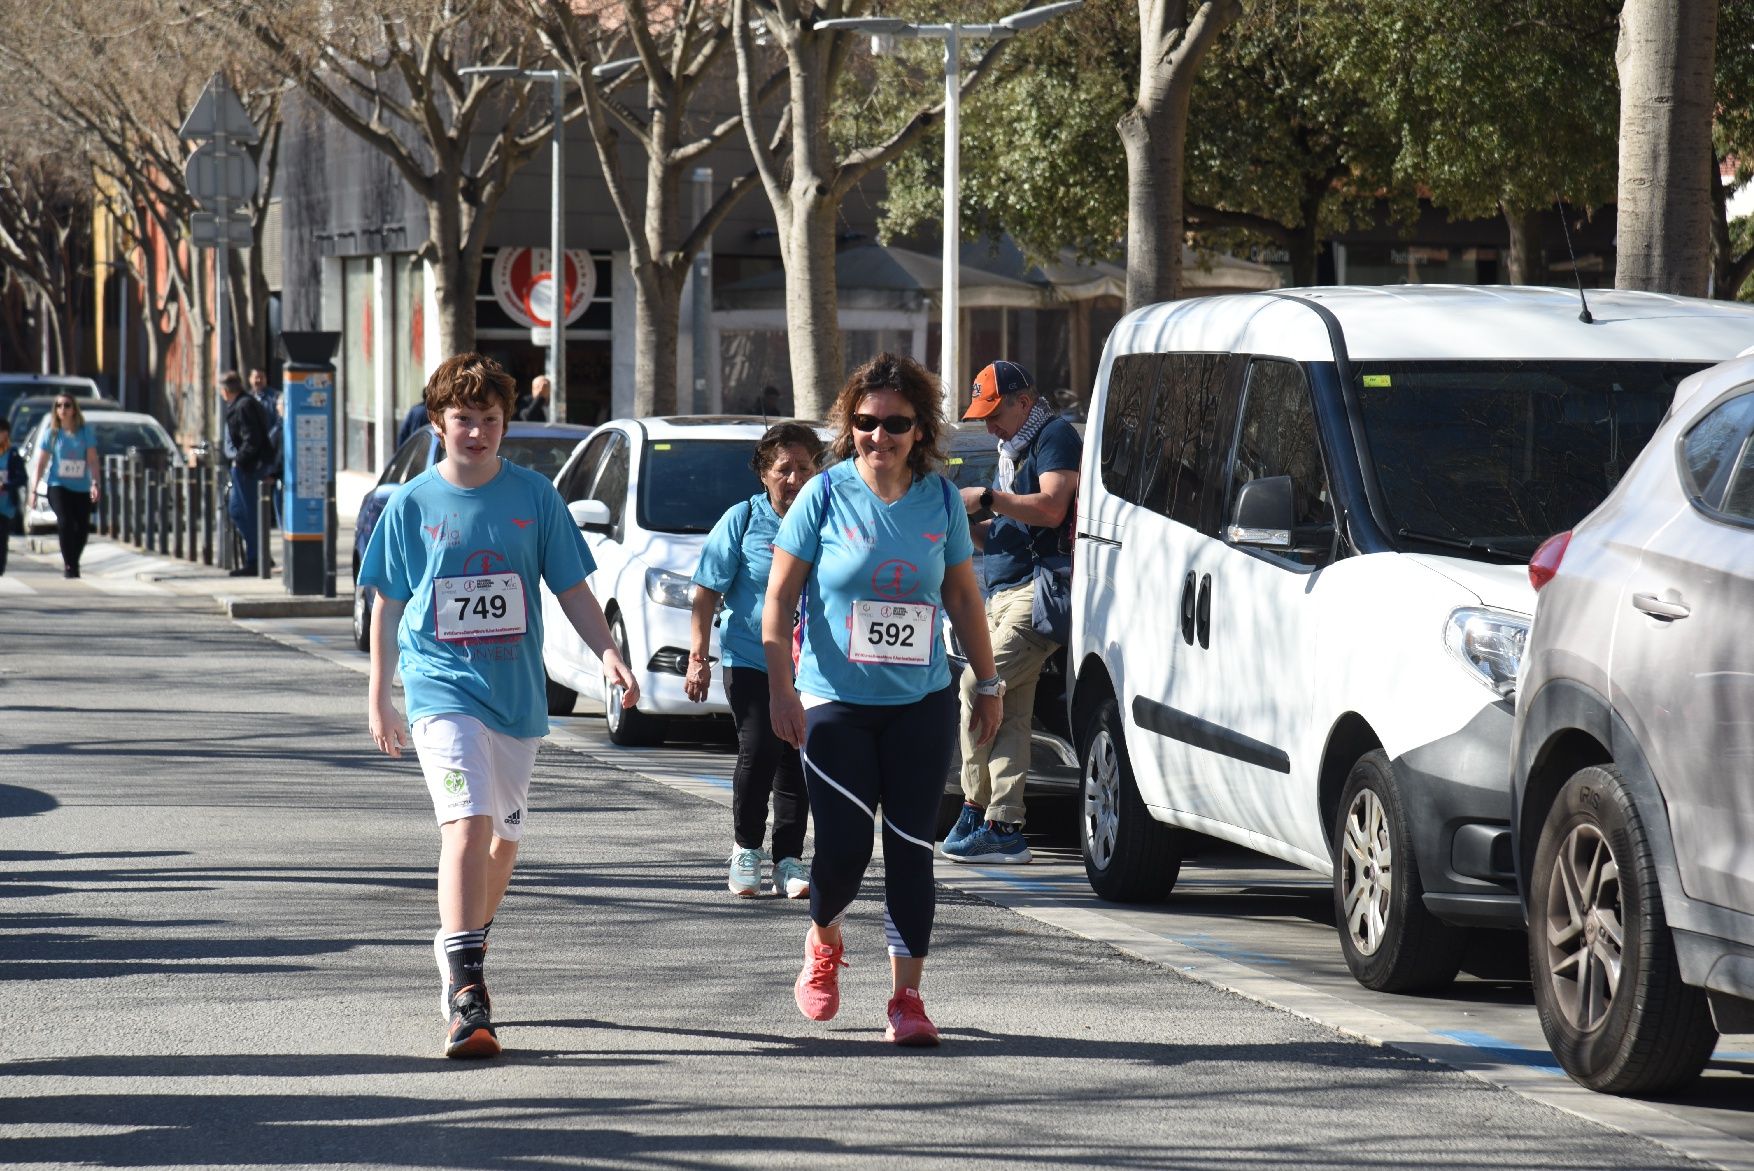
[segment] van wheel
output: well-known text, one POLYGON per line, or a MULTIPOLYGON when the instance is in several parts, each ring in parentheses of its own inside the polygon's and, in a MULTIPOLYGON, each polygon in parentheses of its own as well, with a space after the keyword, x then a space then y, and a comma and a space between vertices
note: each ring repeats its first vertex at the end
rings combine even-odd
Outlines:
POLYGON ((1099 898, 1117 902, 1159 901, 1171 892, 1178 876, 1182 858, 1182 835, 1151 818, 1137 790, 1124 742, 1124 733, 1116 701, 1111 696, 1096 709, 1084 729, 1079 792, 1081 849, 1088 881, 1099 898))
POLYGON ((545 693, 548 714, 554 716, 569 716, 573 714, 578 698, 576 690, 558 683, 545 675, 545 693))
POLYGON ((1468 932, 1438 919, 1423 906, 1423 893, 1399 779, 1385 753, 1377 749, 1363 756, 1352 768, 1343 791, 1335 830, 1334 891, 1336 921, 1344 958, 1355 979, 1363 986, 1383 993, 1438 989, 1450 983, 1459 972, 1468 932))
POLYGON ((1611 767, 1586 767, 1565 783, 1542 828, 1531 878, 1528 933, 1535 998, 1543 1031, 1558 1061, 1571 1077, 1592 1090, 1620 1094, 1653 1093, 1672 1089, 1697 1077, 1718 1041, 1703 990, 1683 984, 1658 885, 1646 828, 1620 773, 1611 767))
MULTIPOLYGON (((605 718, 610 741, 618 746, 635 747, 657 746, 663 742, 667 730, 665 718, 641 712, 636 708, 628 709, 621 707, 625 689, 618 685, 610 685, 605 677, 605 718)), ((621 618, 618 614, 609 624, 611 638, 623 661, 631 665, 625 629, 621 618)))
POLYGON ((352 633, 354 644, 358 650, 369 653, 371 646, 371 633, 373 602, 373 595, 365 587, 355 584, 352 611, 352 633))

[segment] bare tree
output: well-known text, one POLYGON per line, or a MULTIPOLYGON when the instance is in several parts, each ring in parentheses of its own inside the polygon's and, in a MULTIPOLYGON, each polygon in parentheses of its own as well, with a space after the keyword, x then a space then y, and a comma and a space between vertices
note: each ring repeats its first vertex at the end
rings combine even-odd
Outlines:
MULTIPOLYGON (((830 125, 839 89, 848 82, 847 58, 862 34, 814 28, 819 21, 865 14, 867 0, 829 0, 820 6, 800 0, 733 0, 732 29, 738 64, 739 88, 745 133, 778 224, 778 240, 786 277, 787 332, 796 413, 810 418, 825 415, 841 379, 842 361, 835 265, 836 227, 842 202, 866 176, 891 161, 943 120, 944 102, 921 105, 895 120, 899 127, 868 145, 835 141, 830 125), (755 45, 751 21, 759 21, 787 70, 790 95, 775 138, 757 119, 768 69, 755 45), (789 160, 774 144, 783 141, 789 149, 789 160)), ((960 82, 964 97, 997 71, 1008 41, 991 42, 960 82)))
POLYGON ((440 342, 447 354, 475 347, 475 296, 488 229, 514 174, 549 140, 550 114, 529 82, 498 82, 461 72, 470 65, 529 66, 541 56, 542 44, 524 23, 506 21, 499 0, 375 0, 342 6, 323 0, 223 0, 217 12, 235 22, 261 48, 267 62, 291 78, 333 119, 386 157, 426 210, 427 238, 420 255, 431 262, 440 342))
POLYGON ((1184 225, 1184 161, 1188 114, 1194 81, 1202 60, 1220 34, 1243 13, 1242 0, 1139 0, 1140 34, 1140 75, 1136 105, 1120 118, 1118 129, 1128 162, 1127 309, 1179 296, 1184 225))
POLYGON ((1711 185, 1714 63, 1718 0, 1627 0, 1621 13, 1616 59, 1621 85, 1616 287, 1699 296, 1706 294, 1713 262, 1711 185))
MULTIPOLYGON (((691 106, 711 82, 729 74, 721 69, 730 40, 730 5, 723 0, 692 0, 654 12, 641 0, 621 0, 619 5, 581 11, 571 0, 517 0, 517 8, 532 20, 553 55, 563 62, 583 95, 584 116, 614 209, 626 236, 635 291, 635 415, 669 414, 677 409, 678 348, 681 293, 693 261, 738 201, 754 188, 758 177, 753 169, 732 179, 697 223, 684 225, 680 213, 680 183, 686 169, 740 130, 742 116, 689 115, 691 106), (636 204, 619 143, 623 133, 638 143, 645 160, 643 205, 636 204), (599 79, 596 71, 621 51, 632 51, 639 70, 599 79), (618 82, 645 80, 644 110, 620 99, 618 82)), ((757 89, 757 105, 779 90, 785 74, 776 72, 757 89)))
POLYGON ((67 139, 44 140, 28 132, 40 129, 15 120, 0 129, 0 297, 34 306, 39 326, 33 339, 15 335, 15 346, 22 353, 36 352, 34 366, 62 373, 71 372, 78 345, 72 329, 76 300, 88 274, 77 264, 78 233, 89 233, 92 186, 89 172, 82 168, 67 139))

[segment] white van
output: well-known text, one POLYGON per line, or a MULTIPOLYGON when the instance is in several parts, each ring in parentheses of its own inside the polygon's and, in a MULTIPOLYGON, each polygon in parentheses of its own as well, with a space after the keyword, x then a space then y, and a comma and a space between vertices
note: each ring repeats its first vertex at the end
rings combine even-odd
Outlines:
POLYGON ((1585 321, 1576 290, 1410 286, 1311 289, 1197 299, 1146 307, 1122 319, 1104 349, 1086 437, 1078 522, 1068 703, 1081 766, 1081 835, 1087 876, 1104 899, 1159 899, 1174 886, 1188 829, 1331 874, 1344 959, 1361 984, 1383 991, 1439 987, 1458 972, 1468 925, 1521 926, 1510 831, 1509 760, 1516 675, 1534 604, 1526 563, 1543 538, 1570 527, 1605 497, 1658 426, 1682 377, 1754 344, 1754 306, 1627 292, 1590 292, 1585 321))

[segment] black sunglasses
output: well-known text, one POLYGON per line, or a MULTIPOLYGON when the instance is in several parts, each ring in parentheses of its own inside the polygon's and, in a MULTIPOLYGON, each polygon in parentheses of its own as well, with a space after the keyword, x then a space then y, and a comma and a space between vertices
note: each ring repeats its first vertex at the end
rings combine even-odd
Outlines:
POLYGON ((70 408, 74 405, 72 401, 57 401, 54 405, 56 409, 66 408, 70 408))
POLYGON ((882 418, 867 414, 856 414, 852 417, 851 424, 853 429, 860 432, 874 432, 880 427, 890 435, 900 435, 912 430, 916 424, 916 420, 913 416, 893 415, 882 418))

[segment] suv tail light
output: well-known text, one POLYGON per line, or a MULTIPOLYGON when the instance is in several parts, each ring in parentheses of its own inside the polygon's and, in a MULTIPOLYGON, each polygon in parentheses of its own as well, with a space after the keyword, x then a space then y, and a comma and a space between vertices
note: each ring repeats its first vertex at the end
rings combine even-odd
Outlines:
POLYGON ((1565 531, 1548 538, 1534 552, 1529 565, 1529 577, 1533 587, 1537 592, 1552 580, 1558 571, 1572 535, 1571 531, 1565 531))

